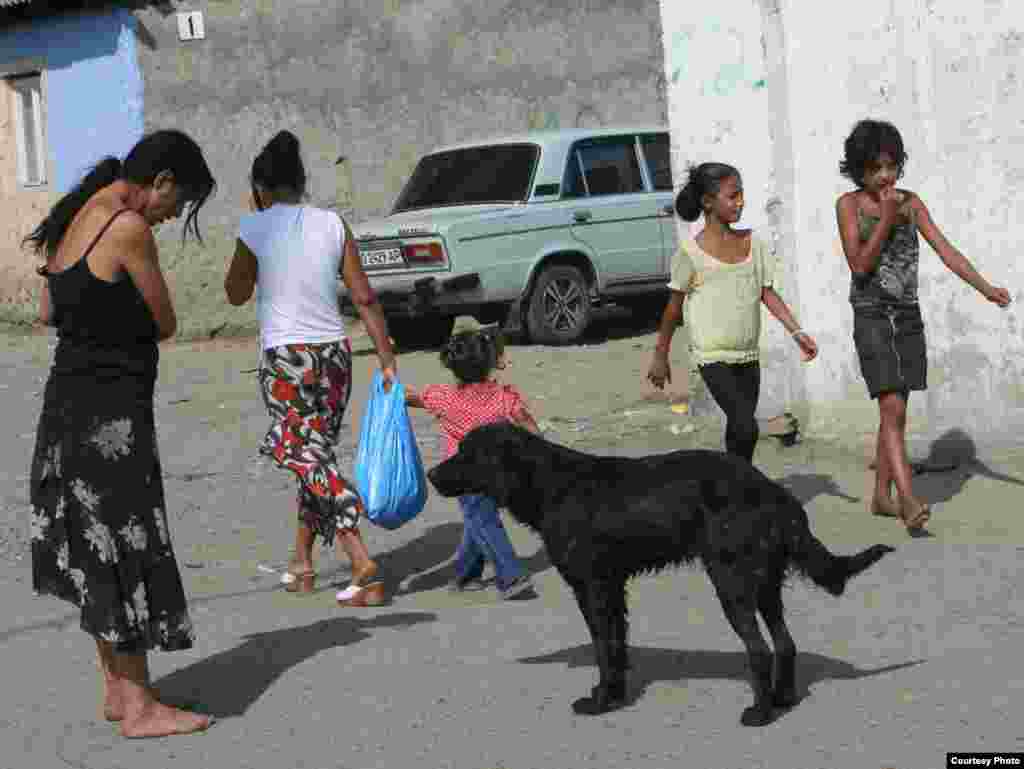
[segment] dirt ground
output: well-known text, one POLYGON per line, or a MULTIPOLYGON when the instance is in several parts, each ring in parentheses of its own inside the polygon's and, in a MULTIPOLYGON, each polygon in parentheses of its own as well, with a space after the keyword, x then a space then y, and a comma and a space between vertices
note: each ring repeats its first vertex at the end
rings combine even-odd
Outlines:
MULTIPOLYGON (((508 605, 492 591, 461 597, 445 590, 462 527, 457 505, 432 493, 422 514, 395 532, 365 525, 367 542, 392 590, 393 603, 370 611, 340 611, 334 602, 335 582, 346 583, 347 563, 320 552, 318 592, 300 600, 279 590, 275 572, 286 564, 294 526, 294 480, 255 452, 269 422, 256 386, 257 346, 253 338, 163 345, 155 408, 173 540, 199 638, 194 651, 152 657, 160 694, 215 714, 220 722, 207 736, 130 744, 97 717, 95 658, 73 608, 52 598, 32 596, 28 552, 28 469, 54 335, 0 334, 0 403, 9 440, 0 442, 0 597, 6 607, 0 635, 8 695, 0 707, 0 768, 180 766, 431 767, 459 769, 660 769, 666 766, 935 769, 947 750, 1024 749, 1013 713, 1024 707, 1024 690, 1015 671, 1024 619, 1019 561, 1024 532, 1019 499, 1024 480, 1024 447, 984 450, 955 435, 943 446, 919 444, 911 456, 955 455, 957 468, 917 476, 915 490, 934 506, 930 540, 910 540, 898 522, 868 515, 866 446, 874 425, 828 437, 811 433, 789 448, 769 436, 758 444, 755 463, 804 502, 815 534, 837 553, 882 541, 899 549, 834 601, 798 581, 787 591, 802 686, 810 700, 764 731, 739 728, 738 713, 749 701, 745 657, 701 571, 653 575, 631 582, 632 705, 626 710, 590 721, 572 716, 567 704, 592 686, 595 670, 585 629, 571 595, 530 530, 509 524, 509 534, 538 588, 538 599, 508 605)), ((694 393, 681 334, 674 345, 674 385, 658 394, 643 379, 654 347, 654 328, 613 312, 600 320, 582 344, 559 349, 511 343, 511 365, 500 376, 521 389, 551 440, 595 453, 637 455, 687 447, 721 448, 721 419, 696 398, 692 414, 674 414, 669 403, 694 393)), ((348 473, 375 359, 368 339, 353 326, 354 390, 338 452, 348 473)), ((399 379, 413 387, 450 380, 433 350, 399 354, 399 379)), ((414 409, 410 415, 426 467, 441 459, 441 439, 431 417, 414 409)))

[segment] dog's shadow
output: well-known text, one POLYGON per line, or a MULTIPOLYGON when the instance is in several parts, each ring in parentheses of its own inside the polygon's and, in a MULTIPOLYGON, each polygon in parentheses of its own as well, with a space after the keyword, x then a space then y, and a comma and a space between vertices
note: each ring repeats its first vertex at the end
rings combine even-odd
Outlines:
MULTIPOLYGON (((630 670, 628 677, 627 705, 631 705, 640 699, 652 683, 712 679, 750 680, 747 654, 741 651, 731 652, 700 650, 687 650, 630 646, 629 651, 630 670)), ((810 687, 821 681, 834 680, 854 680, 887 673, 919 665, 923 660, 912 661, 869 669, 865 669, 844 661, 811 652, 799 652, 796 665, 796 684, 798 701, 810 695, 810 687)), ((520 658, 520 662, 527 664, 545 664, 560 663, 571 667, 597 667, 591 643, 578 646, 539 656, 520 658)))
POLYGON ((434 613, 410 612, 382 615, 368 618, 346 617, 324 620, 303 626, 248 635, 242 643, 228 650, 212 655, 171 673, 154 682, 160 699, 168 704, 188 707, 219 718, 240 716, 283 674, 296 665, 325 651, 350 645, 371 638, 370 630, 381 628, 407 628, 419 623, 436 621, 437 617, 434 613))
POLYGON ((814 473, 792 473, 778 479, 779 483, 785 487, 799 500, 802 505, 808 505, 815 497, 823 495, 837 497, 851 503, 855 503, 860 501, 859 497, 852 496, 843 491, 832 476, 814 473))

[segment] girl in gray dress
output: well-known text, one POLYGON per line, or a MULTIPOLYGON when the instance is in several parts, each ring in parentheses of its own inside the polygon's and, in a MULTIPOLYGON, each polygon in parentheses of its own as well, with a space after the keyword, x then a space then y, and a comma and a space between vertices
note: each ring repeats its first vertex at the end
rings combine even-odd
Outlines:
POLYGON ((923 321, 918 300, 919 232, 929 243, 947 267, 991 302, 1005 308, 1011 300, 1006 289, 990 285, 940 231, 922 200, 914 193, 894 186, 902 175, 907 156, 900 133, 889 123, 865 119, 856 125, 846 141, 840 171, 858 186, 837 200, 837 218, 844 252, 852 274, 849 298, 854 310, 854 342, 870 397, 879 403, 880 423, 876 448, 876 482, 870 509, 875 514, 901 518, 910 533, 919 535, 930 516, 929 507, 913 495, 905 442, 907 402, 911 390, 926 390, 927 355, 923 321), (895 483, 899 501, 892 499, 891 484, 895 483))

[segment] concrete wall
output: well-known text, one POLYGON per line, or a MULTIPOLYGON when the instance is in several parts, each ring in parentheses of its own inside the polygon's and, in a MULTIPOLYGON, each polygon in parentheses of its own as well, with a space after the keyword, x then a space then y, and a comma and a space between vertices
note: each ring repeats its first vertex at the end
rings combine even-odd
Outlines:
POLYGON ((208 247, 180 246, 180 227, 170 225, 160 241, 184 336, 224 333, 253 327, 254 308, 228 308, 221 289, 225 265, 231 254, 252 160, 266 141, 280 128, 292 129, 303 142, 313 203, 336 207, 356 221, 388 210, 420 154, 440 144, 537 127, 566 127, 666 120, 657 0, 497 0, 485 4, 468 0, 346 0, 328 3, 317 0, 209 0, 175 8, 204 11, 206 40, 180 43, 174 16, 139 10, 139 58, 145 78, 146 130, 176 126, 190 133, 204 147, 220 188, 201 216, 208 247), (342 154, 348 162, 334 165, 342 154))
POLYGON ((49 184, 42 188, 22 188, 17 182, 12 93, 5 82, 0 93, 0 319, 16 321, 34 317, 40 281, 34 270, 38 260, 20 248, 20 240, 39 223, 52 203, 71 188, 88 168, 108 153, 123 157, 142 134, 142 79, 137 65, 135 20, 128 11, 118 10, 103 13, 67 15, 0 30, 0 72, 6 73, 12 65, 29 62, 42 67, 46 116, 45 125, 49 184))
POLYGON ((735 163, 745 174, 748 224, 772 234, 788 267, 782 293, 820 345, 820 359, 806 366, 766 312, 766 367, 762 387, 769 410, 793 401, 815 425, 833 421, 835 431, 855 425, 874 430, 878 411, 866 395, 852 341, 852 311, 848 303, 849 273, 838 238, 834 209, 836 197, 852 187, 837 173, 843 141, 854 123, 865 116, 891 120, 901 129, 910 157, 902 185, 921 195, 939 226, 991 282, 1009 288, 1016 304, 1001 311, 948 271, 922 238, 921 297, 929 348, 929 390, 910 398, 910 425, 929 437, 960 426, 986 442, 1019 436, 1024 423, 1022 304, 1019 222, 1024 214, 1024 108, 1021 86, 1024 45, 1024 4, 1011 0, 964 3, 957 0, 866 0, 860 4, 808 3, 797 0, 719 0, 698 22, 679 2, 661 2, 670 123, 672 127, 676 176, 686 163, 713 158, 735 163))

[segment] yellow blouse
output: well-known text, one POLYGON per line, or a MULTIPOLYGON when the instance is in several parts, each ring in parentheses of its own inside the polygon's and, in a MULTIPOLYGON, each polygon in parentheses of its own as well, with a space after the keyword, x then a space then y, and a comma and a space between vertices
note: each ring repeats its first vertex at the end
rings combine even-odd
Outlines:
POLYGON ((708 254, 691 237, 682 241, 672 261, 670 289, 685 293, 684 318, 689 329, 691 357, 697 365, 719 362, 740 363, 758 360, 761 323, 761 288, 773 286, 776 261, 769 245, 752 233, 750 253, 747 260, 734 264, 723 262, 708 254))

